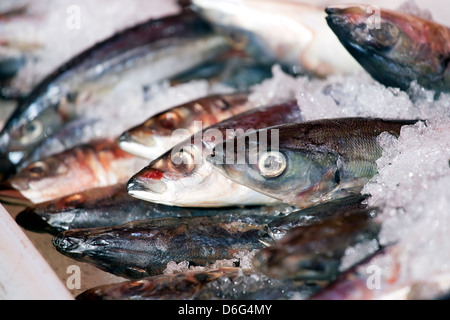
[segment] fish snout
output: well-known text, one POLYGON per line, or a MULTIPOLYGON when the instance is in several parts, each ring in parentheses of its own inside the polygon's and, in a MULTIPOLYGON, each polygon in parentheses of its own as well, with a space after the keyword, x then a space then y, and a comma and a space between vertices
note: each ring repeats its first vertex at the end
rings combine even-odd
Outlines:
POLYGON ((16 167, 8 158, 4 157, 0 157, 0 181, 4 181, 16 172, 16 167))
POLYGON ((77 237, 72 237, 66 234, 66 232, 62 232, 52 239, 52 243, 57 250, 58 251, 64 253, 77 253, 77 249, 81 247, 83 243, 83 240, 77 237))
POLYGON ((167 190, 167 186, 164 181, 160 181, 163 177, 163 173, 159 170, 149 168, 151 169, 145 169, 131 178, 127 185, 127 190, 130 195, 140 199, 148 200, 147 193, 163 194, 167 190))
POLYGON ((118 139, 118 144, 121 149, 129 153, 141 156, 145 156, 150 151, 146 150, 155 146, 156 142, 152 135, 145 135, 145 137, 141 137, 136 135, 131 131, 127 131, 122 134, 118 139))
POLYGON ((30 231, 36 232, 43 233, 47 232, 54 233, 53 229, 36 211, 35 207, 29 207, 18 213, 16 217, 16 222, 23 228, 30 231))

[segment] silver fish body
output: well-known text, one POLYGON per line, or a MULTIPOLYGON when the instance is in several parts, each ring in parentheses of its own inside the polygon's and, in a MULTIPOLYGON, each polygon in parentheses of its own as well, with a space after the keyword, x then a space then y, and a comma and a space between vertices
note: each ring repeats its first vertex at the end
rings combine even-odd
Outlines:
POLYGON ((301 111, 295 100, 281 104, 258 108, 233 117, 208 128, 177 145, 155 160, 131 178, 128 184, 128 192, 133 196, 141 199, 170 205, 183 206, 202 206, 206 207, 219 206, 250 205, 273 204, 279 201, 235 183, 216 172, 209 163, 205 161, 205 157, 210 154, 215 145, 233 135, 238 134, 258 128, 284 123, 288 123, 301 120, 301 111))
POLYGON ((91 189, 28 207, 19 213, 16 218, 19 225, 28 230, 36 232, 45 232, 54 234, 71 229, 80 229, 104 227, 110 227, 123 224, 132 221, 168 217, 210 216, 231 214, 242 216, 259 214, 276 217, 283 216, 296 209, 285 205, 219 208, 192 208, 168 206, 140 200, 129 195, 126 189, 126 183, 120 183, 115 185, 91 189))
POLYGON ((230 214, 204 217, 172 217, 134 221, 118 226, 88 229, 74 229, 65 231, 57 235, 53 240, 53 244, 60 253, 79 261, 87 262, 101 269, 120 276, 135 279, 161 274, 166 268, 168 263, 172 261, 178 262, 187 261, 191 265, 207 266, 218 260, 234 258, 234 254, 240 251, 250 251, 264 247, 260 240, 270 241, 263 226, 274 218, 258 214, 253 216, 248 215, 244 216, 230 214))
POLYGON ((376 161, 381 155, 381 148, 377 143, 377 136, 386 131, 398 137, 402 126, 412 124, 417 121, 356 118, 343 118, 339 119, 328 119, 281 125, 255 131, 230 139, 215 147, 213 155, 208 156, 207 160, 223 175, 236 182, 289 204, 304 208, 323 202, 359 193, 366 182, 377 172, 376 161))
POLYGON ((193 0, 193 8, 214 26, 217 32, 228 36, 235 47, 246 50, 250 55, 268 64, 278 63, 298 72, 307 73, 322 77, 335 73, 351 73, 361 68, 357 63, 341 45, 326 24, 324 8, 292 1, 248 0, 239 0, 235 1, 225 0, 193 0))
MULTIPOLYGON (((123 102, 118 97, 128 91, 134 94, 130 87, 140 88, 144 85, 166 79, 211 59, 229 48, 223 38, 212 34, 210 27, 191 12, 184 12, 177 15, 149 21, 121 32, 97 44, 76 56, 49 75, 22 101, 13 113, 0 134, 0 149, 3 158, 15 165, 23 163, 32 155, 34 150, 47 138, 57 133, 69 123, 92 112, 92 117, 97 119, 111 112, 111 108, 121 108, 123 102), (97 111, 105 102, 109 110, 102 113, 97 111), (185 59, 177 59, 182 55, 185 59)), ((72 146, 78 141, 65 141, 72 146)))

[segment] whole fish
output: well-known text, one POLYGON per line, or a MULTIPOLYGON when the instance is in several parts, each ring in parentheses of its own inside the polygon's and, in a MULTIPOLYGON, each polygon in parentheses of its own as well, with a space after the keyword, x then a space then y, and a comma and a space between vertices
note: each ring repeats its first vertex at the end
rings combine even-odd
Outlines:
POLYGON ((127 189, 130 195, 143 200, 178 206, 191 206, 212 207, 223 206, 272 204, 279 201, 235 183, 215 171, 209 163, 205 161, 206 155, 210 154, 216 144, 230 137, 248 130, 267 127, 278 124, 300 121, 301 117, 301 111, 295 100, 286 103, 257 108, 231 118, 198 132, 190 138, 180 143, 156 159, 130 179, 127 189))
POLYGON ((193 8, 214 26, 217 32, 228 36, 234 47, 245 50, 249 55, 269 64, 277 63, 299 72, 320 76, 326 76, 337 72, 351 73, 361 68, 348 52, 344 49, 326 24, 324 8, 291 1, 255 0, 239 0, 235 1, 225 0, 192 0, 193 8))
POLYGON ((374 79, 387 86, 397 87, 404 90, 408 89, 412 81, 416 81, 419 85, 437 92, 450 92, 450 29, 443 25, 408 14, 382 9, 374 11, 374 7, 362 5, 352 6, 334 6, 326 9, 328 24, 345 47, 361 65, 371 74, 374 79))
POLYGON ((127 181, 131 176, 145 165, 146 161, 122 151, 117 145, 115 139, 110 140, 100 140, 87 144, 78 146, 60 153, 30 164, 1 184, 0 189, 0 200, 11 203, 40 203, 85 190, 97 187, 111 185, 127 181))
POLYGON ((105 227, 120 225, 130 221, 143 220, 165 217, 209 216, 225 214, 233 214, 242 216, 259 214, 277 217, 285 215, 295 209, 287 205, 268 206, 237 207, 223 208, 186 208, 170 206, 140 200, 129 195, 126 189, 126 182, 110 186, 91 189, 28 207, 19 213, 16 218, 19 225, 28 230, 39 232, 47 232, 55 235, 60 232, 71 229, 105 227))
POLYGON ((166 268, 168 263, 172 261, 178 263, 186 260, 190 265, 201 266, 207 266, 218 260, 231 259, 240 251, 250 251, 262 248, 263 244, 260 240, 271 241, 264 229, 264 225, 275 217, 258 214, 241 216, 232 214, 221 215, 200 217, 171 217, 134 221, 118 226, 88 229, 74 229, 65 231, 59 234, 52 240, 53 244, 59 252, 73 259, 91 264, 103 270, 119 276, 135 279, 161 274, 166 268))
POLYGON ((414 124, 417 120, 393 120, 362 118, 341 118, 339 119, 327 119, 298 123, 281 125, 254 131, 234 138, 217 145, 212 154, 207 157, 207 161, 226 177, 240 184, 299 208, 304 208, 323 202, 359 193, 364 185, 377 171, 376 160, 381 157, 382 148, 377 144, 377 138, 383 131, 399 137, 401 126, 414 124))
POLYGON ((138 126, 132 128, 121 135, 119 139, 119 146, 124 150, 128 152, 147 159, 153 160, 177 144, 194 134, 198 130, 202 130, 197 126, 201 121, 201 126, 208 127, 252 108, 252 104, 247 102, 248 97, 248 93, 235 93, 233 94, 220 94, 204 97, 169 109, 153 116, 138 126), (182 134, 175 135, 174 130, 182 130, 182 134))
MULTIPOLYGON (((141 89, 145 85, 155 83, 190 69, 208 60, 229 49, 229 47, 223 38, 212 33, 210 26, 189 10, 180 14, 149 21, 123 31, 97 44, 76 56, 49 75, 22 101, 13 113, 0 134, 0 151, 4 162, 8 161, 14 165, 24 163, 45 139, 61 130, 69 123, 82 117, 90 117, 98 121, 117 112, 116 108, 124 108, 126 93, 137 94, 132 88, 141 89), (100 112, 102 106, 107 109, 100 112)), ((79 142, 78 141, 64 141, 65 147, 73 146, 79 142)), ((121 129, 119 125, 110 129, 121 129)), ((40 157, 49 156, 45 154, 40 157)))
POLYGON ((296 299, 307 298, 321 288, 315 285, 302 283, 298 284, 291 282, 276 280, 248 269, 229 267, 219 269, 200 271, 189 271, 180 273, 160 275, 138 280, 133 280, 120 283, 104 285, 89 289, 78 295, 76 300, 231 300, 265 300, 296 299))
POLYGON ((359 194, 355 194, 347 197, 326 202, 310 207, 292 212, 285 216, 271 222, 267 225, 267 229, 271 237, 275 240, 279 240, 284 237, 289 230, 298 227, 303 226, 303 227, 311 225, 333 217, 348 215, 354 212, 358 212, 366 209, 367 205, 363 203, 367 196, 359 194))
POLYGON ((371 210, 364 209, 333 217, 308 225, 295 227, 289 230, 284 237, 272 245, 257 252, 252 263, 256 269, 273 278, 303 280, 329 280, 335 278, 339 273, 339 268, 346 249, 358 243, 375 239, 380 229, 380 224, 376 223, 373 219, 371 210))

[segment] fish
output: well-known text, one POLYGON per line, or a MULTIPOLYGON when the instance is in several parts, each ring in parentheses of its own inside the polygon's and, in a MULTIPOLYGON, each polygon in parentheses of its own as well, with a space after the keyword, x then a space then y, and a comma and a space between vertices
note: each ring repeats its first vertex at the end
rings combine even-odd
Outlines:
MULTIPOLYGON (((0 151, 2 162, 10 162, 17 167, 25 162, 32 156, 34 151, 44 140, 60 131, 72 122, 81 118, 88 118, 100 121, 123 108, 126 101, 133 97, 139 100, 139 95, 143 95, 143 87, 169 78, 203 63, 230 49, 223 37, 214 34, 208 24, 189 9, 179 14, 151 20, 124 30, 96 44, 72 58, 47 76, 22 100, 10 117, 0 134, 0 151)), ((75 132, 69 141, 64 141, 65 148, 72 147, 80 142, 75 137, 80 128, 74 128, 75 132)), ((1 172, 4 180, 9 172, 1 172)), ((119 129, 123 132, 126 128, 117 127, 110 130, 119 129)), ((41 154, 41 158, 52 154, 41 154)))
POLYGON ((334 280, 340 272, 341 260, 347 248, 361 242, 375 240, 381 228, 380 224, 374 221, 373 212, 366 209, 362 209, 339 215, 311 224, 292 228, 279 240, 274 244, 258 251, 255 255, 253 261, 254 268, 272 278, 298 280, 334 280))
POLYGON ((194 134, 199 128, 199 122, 203 126, 208 127, 252 108, 252 104, 248 103, 248 93, 243 93, 242 92, 229 94, 215 94, 204 97, 179 105, 157 114, 151 117, 139 125, 128 130, 120 136, 118 141, 119 145, 123 150, 140 157, 153 160, 180 142, 194 134), (176 134, 176 130, 180 130, 180 134, 176 134))
POLYGON ((239 0, 235 1, 225 0, 192 0, 193 7, 202 17, 213 25, 217 33, 227 36, 230 42, 236 49, 243 50, 251 56, 266 64, 279 64, 294 72, 322 77, 337 73, 352 73, 362 69, 351 55, 346 51, 326 24, 324 7, 310 5, 292 1, 250 0, 239 0))
POLYGON ((205 63, 199 67, 177 76, 171 79, 171 84, 176 84, 182 82, 187 82, 198 78, 206 79, 212 84, 217 84, 232 88, 237 91, 244 92, 248 91, 251 87, 260 83, 263 81, 272 77, 272 66, 258 62, 241 51, 231 50, 216 58, 214 61, 205 63))
POLYGON ((267 226, 267 230, 271 237, 273 239, 277 241, 283 238, 289 230, 299 226, 306 227, 333 217, 348 215, 354 212, 359 212, 367 209, 367 204, 364 203, 368 196, 361 194, 356 194, 346 197, 326 202, 300 210, 296 210, 271 222, 267 226))
POLYGON ((250 251, 262 248, 265 241, 271 241, 264 229, 264 225, 275 217, 258 214, 241 216, 230 214, 221 214, 214 216, 192 217, 171 217, 132 221, 119 226, 85 229, 73 229, 62 232, 52 239, 52 243, 58 252, 75 260, 93 265, 104 271, 130 279, 137 279, 160 274, 166 269, 168 263, 173 261, 177 263, 185 261, 194 266, 207 266, 213 264, 216 260, 232 259, 236 253, 243 251, 250 251))
POLYGON ((24 229, 36 232, 47 233, 55 235, 66 230, 105 227, 120 225, 132 221, 166 217, 177 217, 206 216, 234 214, 240 216, 261 214, 275 217, 284 216, 296 208, 282 204, 273 206, 230 207, 224 208, 192 208, 169 206, 140 200, 129 195, 126 189, 126 183, 119 183, 115 185, 90 189, 63 197, 27 207, 16 215, 16 222, 24 229))
POLYGON ((251 270, 237 267, 224 267, 212 270, 190 271, 179 273, 159 275, 139 280, 132 280, 119 283, 103 285, 88 289, 76 296, 76 300, 272 300, 305 299, 321 289, 318 285, 301 283, 300 284, 272 279, 251 270))
POLYGON ((248 188, 235 183, 213 170, 212 166, 203 159, 209 154, 217 143, 238 134, 255 129, 285 123, 300 121, 301 117, 301 111, 296 101, 288 101, 283 103, 253 109, 204 129, 174 147, 153 161, 130 179, 127 186, 128 191, 131 196, 144 200, 170 205, 181 206, 214 207, 222 207, 240 205, 257 205, 278 203, 279 201, 273 198, 265 196, 248 188))
POLYGON ((213 152, 205 158, 218 172, 237 183, 301 209, 354 194, 359 194, 365 183, 377 173, 376 160, 381 157, 382 149, 377 143, 377 138, 383 131, 398 137, 403 126, 415 123, 419 120, 396 120, 354 117, 349 118, 325 119, 274 126, 247 133, 216 145, 213 152))
POLYGON ((81 145, 41 160, 33 162, 5 181, 0 184, 0 198, 3 202, 15 204, 35 204, 55 199, 78 192, 96 187, 112 185, 122 182, 126 182, 133 174, 145 166, 146 161, 122 151, 117 145, 115 139, 103 139, 81 145))
POLYGON ((339 5, 326 8, 327 16, 327 23, 348 51, 374 79, 386 86, 399 88, 405 90, 409 89, 412 82, 417 82, 421 86, 427 89, 433 90, 437 93, 450 92, 450 29, 446 26, 410 14, 364 5, 339 5))

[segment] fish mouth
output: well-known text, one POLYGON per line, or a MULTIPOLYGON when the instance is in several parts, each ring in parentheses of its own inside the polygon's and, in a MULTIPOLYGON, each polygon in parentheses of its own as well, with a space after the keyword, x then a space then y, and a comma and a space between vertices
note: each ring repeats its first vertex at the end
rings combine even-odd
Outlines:
MULTIPOLYGON (((159 195, 164 194, 167 189, 167 185, 162 181, 157 179, 145 178, 140 177, 139 174, 130 179, 127 184, 127 192, 132 196, 139 199, 149 201, 155 200, 159 195)), ((157 169, 156 171, 160 173, 157 169)))
POLYGON ((54 235, 58 235, 58 231, 49 225, 36 211, 34 207, 29 207, 18 213, 16 217, 16 222, 23 228, 27 230, 39 233, 49 233, 54 235))
POLYGON ((140 138, 133 134, 129 132, 124 132, 118 139, 118 143, 120 148, 121 148, 125 151, 135 154, 136 153, 141 153, 140 148, 142 148, 151 147, 155 145, 155 141, 154 140, 151 136, 147 136, 144 138, 140 138))
POLYGON ((70 236, 70 230, 68 231, 62 232, 57 235, 52 239, 52 243, 56 250, 61 253, 66 255, 70 255, 70 257, 74 258, 83 254, 81 252, 84 245, 85 245, 85 241, 79 237, 70 236))
POLYGON ((0 183, 0 203, 4 203, 14 205, 24 205, 28 206, 32 204, 33 204, 32 201, 25 196, 18 190, 13 187, 9 181, 5 181, 0 183))
POLYGON ((7 179, 16 172, 16 167, 9 159, 5 157, 1 157, 0 160, 0 181, 4 181, 7 179))

